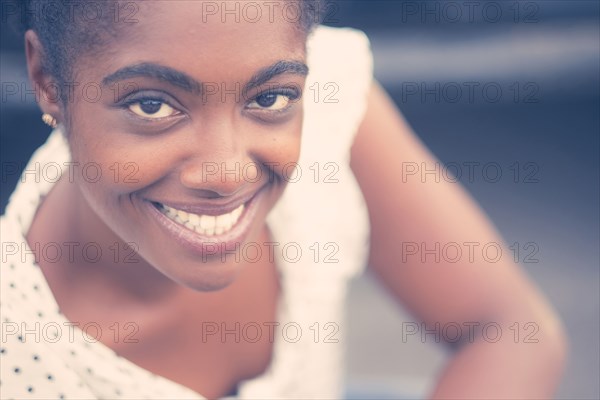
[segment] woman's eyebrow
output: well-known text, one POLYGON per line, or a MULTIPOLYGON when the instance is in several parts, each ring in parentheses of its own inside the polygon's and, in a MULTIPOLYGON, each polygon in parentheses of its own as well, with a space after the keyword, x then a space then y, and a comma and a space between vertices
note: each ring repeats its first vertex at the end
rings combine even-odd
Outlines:
POLYGON ((153 63, 142 63, 124 67, 105 77, 102 81, 103 85, 107 86, 113 83, 124 80, 139 77, 147 77, 166 82, 190 92, 198 94, 201 93, 202 83, 184 73, 169 67, 153 63))
POLYGON ((286 73, 289 73, 304 76, 308 74, 309 70, 306 64, 302 62, 290 60, 282 60, 260 70, 255 74, 252 77, 245 86, 245 91, 258 87, 272 79, 276 76, 286 73))
MULTIPOLYGON (((170 67, 154 63, 140 63, 134 65, 123 67, 112 73, 102 79, 102 85, 107 86, 117 82, 138 77, 146 77, 156 79, 173 85, 195 94, 201 94, 203 83, 184 73, 170 67)), ((259 86, 267 82, 276 76, 287 73, 305 76, 308 74, 308 67, 303 62, 290 60, 283 60, 275 63, 260 70, 252 76, 245 86, 246 91, 259 86)))

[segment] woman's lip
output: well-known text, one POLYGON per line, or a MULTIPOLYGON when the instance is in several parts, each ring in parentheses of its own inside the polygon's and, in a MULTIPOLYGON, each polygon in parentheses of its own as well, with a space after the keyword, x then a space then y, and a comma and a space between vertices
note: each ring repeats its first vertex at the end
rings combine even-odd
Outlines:
POLYGON ((143 201, 144 208, 153 220, 157 222, 160 228, 176 242, 193 253, 203 256, 203 261, 209 256, 219 255, 223 253, 235 251, 244 240, 249 233, 252 223, 256 218, 261 201, 266 190, 263 188, 256 193, 251 198, 245 205, 244 211, 234 226, 228 231, 218 235, 209 236, 195 232, 172 220, 165 215, 154 205, 152 201, 146 200, 143 201))
POLYGON ((218 216, 219 215, 227 214, 238 208, 240 206, 247 203, 263 189, 262 188, 257 191, 254 191, 236 198, 227 202, 226 204, 211 203, 197 204, 179 202, 167 201, 153 201, 151 202, 159 203, 168 207, 183 211, 189 213, 204 215, 218 216))

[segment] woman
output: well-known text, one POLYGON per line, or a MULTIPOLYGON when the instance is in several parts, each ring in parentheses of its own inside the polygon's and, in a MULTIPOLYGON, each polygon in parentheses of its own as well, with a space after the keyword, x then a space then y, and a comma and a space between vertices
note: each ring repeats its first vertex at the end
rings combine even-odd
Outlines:
POLYGON ((242 398, 339 398, 342 394, 343 303, 349 279, 367 264, 392 294, 457 349, 431 395, 435 398, 545 398, 551 396, 562 368, 564 349, 562 327, 544 299, 508 257, 450 262, 414 252, 413 243, 429 249, 439 243, 496 244, 501 242, 488 220, 458 185, 432 179, 405 179, 404 165, 434 165, 436 160, 413 134, 382 89, 373 80, 368 40, 357 31, 314 27, 315 4, 288 0, 281 2, 80 2, 28 2, 25 39, 28 71, 46 122, 56 128, 46 144, 34 155, 26 171, 40 179, 22 178, 2 220, 3 256, 2 264, 3 362, 1 387, 3 398, 216 398, 234 394, 242 398), (508 332, 510 327, 534 323, 537 343, 524 342, 506 334, 492 341, 482 339, 482 327, 492 323, 508 332), (455 341, 442 327, 451 324, 473 328, 455 341), (60 179, 48 179, 48 165, 59 165, 60 179))

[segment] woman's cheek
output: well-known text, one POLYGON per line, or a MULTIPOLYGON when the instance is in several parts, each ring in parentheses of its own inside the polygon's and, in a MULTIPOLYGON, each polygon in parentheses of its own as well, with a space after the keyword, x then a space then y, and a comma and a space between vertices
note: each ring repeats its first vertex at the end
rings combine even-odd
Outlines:
POLYGON ((90 137, 81 139, 73 137, 71 143, 72 161, 80 172, 77 176, 80 184, 95 192, 102 191, 116 195, 130 193, 140 190, 165 176, 169 170, 169 154, 161 154, 160 148, 144 146, 140 143, 132 143, 128 140, 122 140, 126 135, 114 134, 116 135, 105 134, 105 136, 121 136, 120 141, 117 137, 112 140, 96 140, 90 137))
POLYGON ((273 174, 278 176, 282 176, 289 173, 292 166, 298 162, 300 156, 302 125, 302 112, 283 129, 278 129, 273 127, 257 129, 252 134, 252 138, 251 142, 258 144, 252 148, 252 153, 258 161, 262 162, 271 169, 273 174))

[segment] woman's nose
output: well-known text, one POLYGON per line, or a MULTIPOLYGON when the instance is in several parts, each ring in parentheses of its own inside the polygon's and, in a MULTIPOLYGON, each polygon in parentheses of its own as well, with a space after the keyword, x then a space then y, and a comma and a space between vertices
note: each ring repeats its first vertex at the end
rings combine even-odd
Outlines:
POLYGON ((182 170, 180 174, 180 180, 183 186, 189 189, 211 192, 211 197, 224 197, 232 195, 244 188, 249 183, 246 175, 252 175, 246 171, 252 169, 257 170, 249 163, 240 161, 237 157, 229 160, 220 162, 196 160, 188 163, 182 170))
POLYGON ((195 141, 198 151, 190 152, 190 156, 184 162, 181 169, 179 178, 182 185, 189 189, 205 191, 207 197, 224 197, 232 195, 246 187, 255 176, 258 166, 252 160, 241 136, 230 131, 226 132, 213 132, 209 135, 205 135, 199 143, 195 141))

